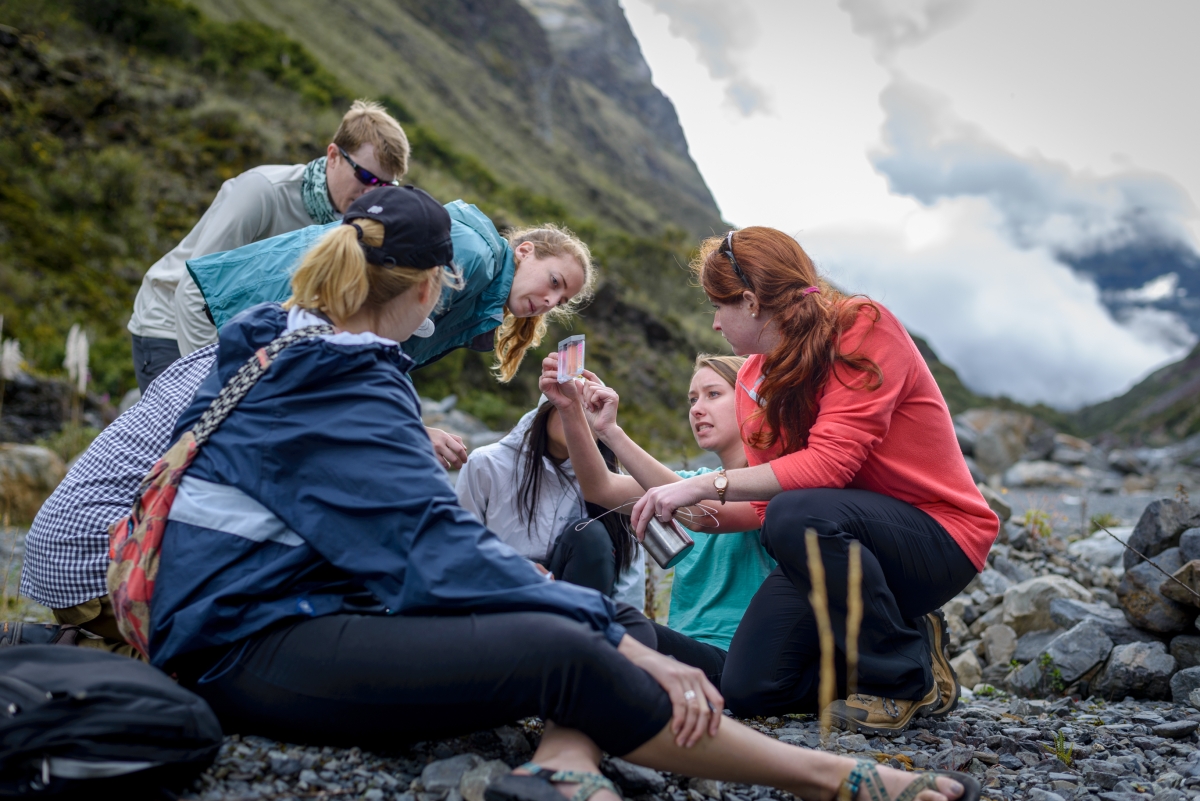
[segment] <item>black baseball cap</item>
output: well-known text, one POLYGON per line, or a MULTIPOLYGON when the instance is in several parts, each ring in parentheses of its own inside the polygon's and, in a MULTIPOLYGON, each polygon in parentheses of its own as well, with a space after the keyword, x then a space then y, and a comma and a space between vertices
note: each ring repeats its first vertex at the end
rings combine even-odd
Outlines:
POLYGON ((381 248, 361 243, 361 229, 358 236, 368 262, 381 266, 403 266, 421 269, 429 269, 450 264, 453 258, 453 247, 450 234, 451 220, 445 208, 426 192, 413 186, 401 187, 385 186, 367 192, 352 203, 343 218, 343 224, 352 224, 355 219, 372 219, 384 226, 384 236, 381 248))

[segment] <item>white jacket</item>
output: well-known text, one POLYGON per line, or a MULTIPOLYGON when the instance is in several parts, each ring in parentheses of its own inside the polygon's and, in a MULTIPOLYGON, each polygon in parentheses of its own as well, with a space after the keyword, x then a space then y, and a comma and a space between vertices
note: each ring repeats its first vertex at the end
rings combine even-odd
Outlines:
POLYGON ((203 312, 204 298, 186 272, 187 259, 225 251, 314 224, 303 203, 301 187, 305 164, 260 166, 225 181, 206 212, 179 244, 160 259, 147 271, 137 295, 128 328, 133 335, 177 340, 183 356, 217 340, 216 331, 203 312))
MULTIPOLYGON (((523 459, 520 452, 525 436, 536 414, 536 409, 525 414, 514 428, 498 442, 473 450, 459 474, 455 487, 460 503, 501 539, 526 558, 544 560, 550 547, 567 523, 587 516, 585 503, 569 459, 561 464, 561 475, 547 457, 542 459, 541 495, 536 506, 536 518, 531 521, 523 521, 518 512, 523 459)), ((639 545, 632 565, 618 576, 614 598, 644 611, 645 566, 643 553, 639 545)))

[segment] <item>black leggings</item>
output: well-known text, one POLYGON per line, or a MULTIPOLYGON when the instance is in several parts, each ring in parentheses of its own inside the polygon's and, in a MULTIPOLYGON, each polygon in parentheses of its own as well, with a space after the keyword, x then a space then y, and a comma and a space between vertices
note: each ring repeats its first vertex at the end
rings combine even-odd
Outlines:
POLYGON ((782 492, 769 503, 761 543, 779 564, 755 594, 734 636, 722 675, 721 690, 729 709, 741 716, 817 712, 820 648, 815 620, 808 598, 810 587, 804 531, 816 529, 825 570, 830 610, 835 639, 839 697, 845 697, 845 632, 848 547, 855 540, 862 543, 863 619, 859 639, 858 692, 897 699, 918 700, 930 690, 933 680, 928 632, 921 618, 960 593, 976 574, 976 568, 942 526, 926 513, 894 498, 862 490, 842 489, 810 489, 782 492))
POLYGON ((567 523, 556 541, 551 546, 544 566, 554 575, 555 579, 594 589, 612 598, 618 574, 616 556, 610 534, 601 522, 583 518, 567 523))
MULTIPOLYGON (((461 735, 535 715, 583 732, 607 752, 620 756, 638 748, 667 726, 673 708, 666 693, 651 676, 625 659, 601 634, 563 616, 536 612, 433 617, 332 615, 286 625, 253 636, 214 662, 214 655, 177 659, 179 678, 212 705, 226 733, 256 734, 290 742, 337 745, 388 746, 461 735)), ((636 631, 638 612, 623 604, 617 619, 636 631)))

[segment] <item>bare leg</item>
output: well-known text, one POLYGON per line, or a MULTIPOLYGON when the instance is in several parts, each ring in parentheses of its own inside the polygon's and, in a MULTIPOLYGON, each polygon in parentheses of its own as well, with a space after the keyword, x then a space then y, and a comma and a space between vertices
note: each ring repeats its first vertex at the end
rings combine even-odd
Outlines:
MULTIPOLYGON (((592 740, 578 730, 560 727, 547 720, 541 741, 531 761, 543 767, 555 770, 570 770, 588 773, 597 773, 602 753, 592 740)), ((600 790, 591 797, 591 801, 622 801, 619 797, 606 790, 600 790)), ((575 783, 563 783, 553 785, 565 796, 570 798, 579 786, 575 783)), ((528 775, 519 769, 513 772, 520 775, 528 775)))
MULTIPOLYGON (((729 719, 723 719, 716 737, 704 737, 692 748, 678 747, 668 725, 652 739, 625 757, 629 761, 652 768, 686 775, 740 783, 772 786, 811 801, 831 801, 855 763, 852 759, 784 744, 729 719)), ((602 751, 586 736, 577 730, 559 727, 547 721, 544 735, 532 761, 547 768, 597 773, 602 751)), ((918 775, 878 765, 878 770, 890 797, 895 797, 918 775)), ((918 801, 950 801, 962 794, 962 789, 948 779, 939 779, 940 793, 925 791, 917 796, 918 801)), ((594 801, 620 801, 605 790, 593 796, 594 801)), ((577 784, 556 785, 567 798, 573 794, 577 784)), ((859 798, 868 798, 865 788, 860 790, 859 798)))
MULTIPOLYGON (((722 720, 716 737, 705 736, 690 749, 677 746, 669 725, 625 758, 640 765, 690 776, 743 783, 772 786, 811 801, 829 801, 834 798, 841 782, 855 765, 852 759, 789 745, 768 737, 727 718, 722 720)), ((893 798, 919 775, 880 766, 878 771, 889 794, 893 798)), ((943 777, 937 784, 943 793, 926 791, 917 796, 919 801, 949 801, 960 796, 963 790, 957 783, 943 777)), ((864 787, 859 794, 859 798, 868 798, 864 787)))

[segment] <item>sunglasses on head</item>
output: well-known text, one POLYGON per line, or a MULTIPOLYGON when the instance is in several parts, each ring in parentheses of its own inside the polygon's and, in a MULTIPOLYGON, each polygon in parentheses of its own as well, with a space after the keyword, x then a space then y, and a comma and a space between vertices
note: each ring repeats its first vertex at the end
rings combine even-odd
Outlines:
POLYGON ((739 279, 748 289, 752 289, 751 285, 736 259, 733 250, 733 238, 734 232, 730 231, 722 244, 718 249, 718 253, 726 256, 731 264, 732 268, 739 279))
POLYGON ((350 165, 357 180, 364 185, 372 187, 389 186, 399 187, 401 183, 397 180, 385 180, 378 177, 352 160, 348 153, 338 145, 338 151, 343 159, 350 165))

